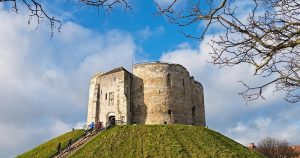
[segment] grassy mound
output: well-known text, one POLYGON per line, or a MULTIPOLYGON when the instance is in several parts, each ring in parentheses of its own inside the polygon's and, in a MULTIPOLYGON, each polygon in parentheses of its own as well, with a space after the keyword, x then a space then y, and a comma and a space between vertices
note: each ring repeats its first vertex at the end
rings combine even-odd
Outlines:
POLYGON ((69 132, 59 136, 44 143, 38 146, 33 149, 18 156, 16 157, 19 158, 48 158, 57 151, 57 146, 59 142, 61 142, 62 148, 67 145, 69 139, 75 140, 77 138, 83 134, 84 130, 75 130, 70 132, 69 132))
POLYGON ((145 157, 149 158, 156 157, 195 157, 199 158, 201 157, 206 158, 210 157, 215 158, 229 158, 233 157, 242 158, 250 158, 263 157, 262 155, 250 150, 238 143, 216 132, 203 127, 182 125, 129 125, 127 126, 116 126, 102 133, 95 138, 71 156, 72 157, 80 158, 117 157, 121 158, 126 157, 130 158, 145 157))

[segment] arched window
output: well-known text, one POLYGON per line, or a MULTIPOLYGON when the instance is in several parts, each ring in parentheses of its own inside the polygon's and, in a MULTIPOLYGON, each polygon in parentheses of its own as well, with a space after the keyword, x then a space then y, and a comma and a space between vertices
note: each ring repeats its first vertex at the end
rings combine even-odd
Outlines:
POLYGON ((167 86, 171 86, 171 75, 169 74, 167 74, 167 86))

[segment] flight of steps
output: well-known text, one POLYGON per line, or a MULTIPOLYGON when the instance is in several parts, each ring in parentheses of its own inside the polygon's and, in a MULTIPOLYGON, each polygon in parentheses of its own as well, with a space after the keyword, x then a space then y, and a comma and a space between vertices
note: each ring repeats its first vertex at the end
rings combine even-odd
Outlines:
POLYGON ((78 140, 73 143, 72 144, 71 146, 62 150, 58 155, 54 156, 54 158, 65 158, 67 157, 78 150, 82 147, 88 142, 94 138, 100 133, 105 130, 98 131, 94 130, 92 132, 88 132, 85 136, 80 137, 78 140))

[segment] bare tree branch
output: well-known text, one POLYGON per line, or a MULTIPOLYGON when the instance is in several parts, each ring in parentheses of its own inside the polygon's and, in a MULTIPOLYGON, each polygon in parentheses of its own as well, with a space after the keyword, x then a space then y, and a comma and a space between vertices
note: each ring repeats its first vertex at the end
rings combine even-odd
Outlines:
POLYGON ((228 66, 237 66, 242 64, 246 64, 254 68, 253 75, 259 76, 268 80, 267 82, 259 86, 251 87, 244 82, 240 81, 247 89, 240 93, 246 101, 251 101, 260 98, 264 98, 262 93, 265 88, 271 85, 275 85, 275 91, 279 91, 287 93, 285 99, 290 102, 295 103, 300 101, 300 22, 300 0, 251 0, 252 3, 248 6, 251 10, 247 17, 242 17, 236 13, 238 6, 227 0, 216 1, 210 0, 203 4, 203 1, 197 0, 190 0, 185 8, 181 9, 175 8, 178 1, 174 0, 166 7, 157 4, 160 13, 168 18, 170 22, 176 24, 182 28, 188 27, 195 24, 206 24, 200 35, 184 33, 186 37, 202 40, 212 26, 217 26, 222 29, 221 33, 217 36, 213 38, 209 44, 212 48, 212 52, 209 52, 212 59, 212 63, 221 67, 228 66))
MULTIPOLYGON (((49 13, 44 10, 44 6, 39 2, 36 0, 0 0, 0 3, 12 3, 12 9, 18 14, 19 7, 20 3, 26 6, 26 7, 29 11, 29 15, 28 24, 30 24, 34 17, 37 21, 37 28, 42 23, 43 19, 47 19, 50 24, 51 34, 51 38, 53 35, 55 30, 60 31, 62 24, 62 22, 58 19, 53 16, 50 16, 49 13)), ((79 2, 85 5, 91 6, 99 8, 104 8, 106 11, 111 12, 115 7, 120 6, 124 6, 125 10, 130 9, 131 11, 131 6, 127 0, 79 0, 79 2)))

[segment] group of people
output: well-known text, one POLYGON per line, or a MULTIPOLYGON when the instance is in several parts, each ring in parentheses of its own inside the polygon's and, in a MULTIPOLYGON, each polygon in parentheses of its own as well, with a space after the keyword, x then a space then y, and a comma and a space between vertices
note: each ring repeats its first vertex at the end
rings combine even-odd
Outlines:
MULTIPOLYGON (((60 153, 62 148, 61 143, 60 141, 57 146, 57 153, 59 154, 60 153)), ((72 139, 69 139, 68 141, 67 148, 71 148, 72 143, 72 139)))
POLYGON ((102 126, 103 123, 99 121, 95 124, 93 121, 88 127, 90 127, 86 130, 93 131, 95 129, 98 131, 102 129, 103 129, 103 124, 102 126))
POLYGON ((93 132, 94 128, 97 132, 103 129, 104 127, 103 128, 103 123, 99 121, 95 124, 93 121, 92 123, 87 126, 89 127, 85 130, 85 134, 87 134, 89 132, 93 132))

